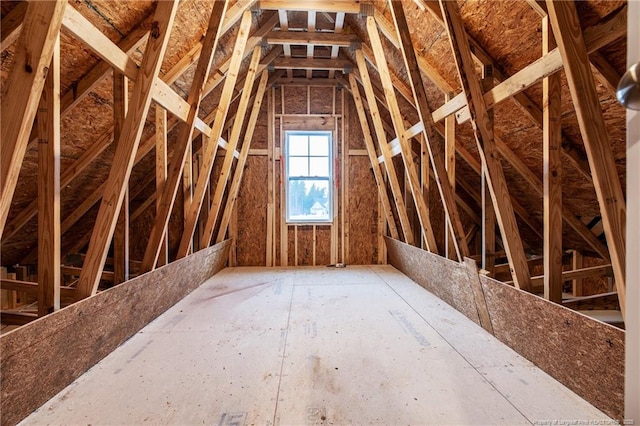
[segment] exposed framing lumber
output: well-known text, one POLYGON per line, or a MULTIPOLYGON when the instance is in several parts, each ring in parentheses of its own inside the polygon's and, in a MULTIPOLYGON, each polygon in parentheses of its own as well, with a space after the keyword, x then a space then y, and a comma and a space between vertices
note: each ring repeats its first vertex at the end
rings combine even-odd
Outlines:
POLYGON ((7 82, 7 90, 2 100, 1 108, 2 112, 0 133, 2 142, 2 155, 0 155, 0 238, 5 227, 23 159, 25 154, 31 130, 57 39, 66 5, 66 2, 31 2, 28 6, 15 53, 16 60, 7 82))
POLYGON ((364 56, 361 50, 356 50, 356 59, 361 79, 365 94, 378 142, 378 146, 384 159, 384 164, 387 175, 387 179, 390 186, 401 226, 402 234, 407 244, 414 245, 414 239, 405 204, 390 150, 387 143, 386 136, 376 99, 364 56))
MULTIPOLYGON (((108 63, 102 61, 97 64, 76 84, 61 97, 61 116, 63 117, 67 114, 99 83, 113 70, 108 63)), ((73 165, 65 170, 61 177, 61 188, 65 188, 68 184, 72 180, 106 149, 113 140, 113 128, 110 128, 97 139, 76 161, 73 165)), ((37 200, 34 200, 11 220, 5 227, 4 238, 8 239, 12 237, 37 214, 37 200)), ((129 34, 119 45, 128 54, 139 47, 147 39, 149 32, 138 27, 129 34)), ((29 145, 36 142, 38 138, 36 125, 31 132, 29 145)))
POLYGON ((387 192, 383 174, 379 165, 373 140, 371 136, 371 132, 367 124, 368 122, 362 99, 357 82, 352 73, 349 77, 351 92, 356 108, 361 126, 367 152, 370 159, 378 191, 380 201, 391 237, 397 240, 399 236, 396 224, 393 216, 392 209, 387 192))
MULTIPOLYGON (((156 184, 156 211, 160 210, 161 206, 161 195, 167 180, 167 128, 167 111, 160 106, 156 106, 155 122, 156 128, 155 166, 156 184)), ((168 254, 168 228, 163 234, 157 262, 158 266, 163 266, 169 262, 168 254)))
MULTIPOLYGON (((544 262, 544 297, 556 303, 562 303, 562 260, 563 256, 562 243, 562 170, 561 147, 562 143, 561 114, 561 77, 556 73, 543 79, 543 170, 544 194, 543 198, 544 236, 543 250, 544 262)), ((550 26, 548 17, 544 17, 542 21, 542 54, 544 55, 556 47, 554 38, 550 26)))
POLYGON ((626 259, 625 238, 626 206, 615 163, 609 142, 599 101, 588 60, 588 55, 574 2, 546 2, 554 34, 563 59, 564 67, 590 165, 612 262, 623 318, 625 314, 625 263, 626 259))
MULTIPOLYGON (((73 8, 67 8, 63 20, 63 25, 74 37, 83 42, 95 53, 132 80, 136 81, 139 73, 137 64, 124 52, 81 14, 73 8)), ((186 123, 190 111, 189 104, 168 85, 158 77, 152 89, 152 98, 182 121, 186 123)), ((204 133, 209 133, 210 129, 202 120, 196 119, 196 127, 204 133)))
MULTIPOLYGON (((455 116, 450 116, 445 119, 444 128, 445 126, 443 138, 444 136, 445 151, 444 155, 445 159, 445 166, 450 184, 453 192, 455 195, 456 179, 456 141, 455 137, 456 127, 455 116)), ((447 255, 447 257, 453 259, 455 255, 453 247, 451 246, 451 239, 456 237, 450 232, 450 225, 447 218, 445 225, 445 248, 447 255)), ((453 92, 449 92, 445 94, 445 101, 453 97, 453 92)))
MULTIPOLYGON (((8 290, 26 293, 29 296, 34 297, 38 297, 39 287, 38 283, 19 280, 8 279, 6 278, 1 278, 0 283, 2 290, 8 290)), ((60 294, 61 298, 73 298, 75 294, 75 288, 67 286, 60 286, 60 294)))
POLYGON ((268 44, 287 44, 321 46, 350 47, 359 47, 360 40, 355 34, 329 33, 324 33, 318 32, 311 34, 307 32, 273 31, 266 35, 264 41, 268 44))
MULTIPOLYGON (((612 276, 614 272, 611 264, 608 265, 604 265, 584 268, 562 272, 561 278, 562 282, 571 281, 577 279, 592 277, 612 276)), ((544 276, 540 275, 531 278, 532 284, 534 288, 543 286, 544 276)))
MULTIPOLYGON (((308 25, 307 26, 307 33, 316 33, 316 14, 317 14, 315 10, 309 10, 307 13, 308 17, 307 18, 308 25)), ((314 57, 314 52, 315 48, 314 45, 306 45, 307 54, 307 58, 309 59, 314 57)), ((306 74, 306 78, 312 78, 313 73, 313 69, 307 69, 306 74)), ((314 260, 313 265, 315 265, 315 255, 314 260)), ((315 231, 315 225, 314 227, 314 233, 315 231)), ((314 251, 315 249, 315 243, 314 245, 314 251)))
MULTIPOLYGON (((626 9, 622 8, 616 15, 605 23, 591 27, 585 31, 588 40, 593 40, 594 46, 598 46, 604 43, 617 38, 625 32, 620 28, 624 26, 626 15, 626 9)), ((498 136, 494 134, 495 141, 499 152, 530 185, 541 197, 543 194, 543 183, 523 162, 498 136)), ((609 259, 608 249, 573 213, 565 209, 563 213, 563 217, 567 224, 579 235, 598 253, 605 259, 609 259)), ((415 106, 411 91, 400 79, 392 74, 395 87, 409 103, 415 106)), ((539 237, 543 239, 539 231, 539 227, 532 224, 524 208, 520 208, 516 201, 512 198, 516 212, 539 237)), ((375 14, 378 25, 382 27, 390 25, 385 18, 375 14)), ((575 160, 575 155, 568 152, 567 147, 563 141, 563 155, 571 160, 575 160)), ((470 158, 463 148, 456 148, 457 152, 469 163, 470 158)), ((588 180, 592 179, 587 166, 581 166, 579 171, 587 176, 588 180)), ((436 122, 436 129, 442 136, 444 133, 441 123, 436 122)), ((463 92, 452 99, 462 99, 462 105, 466 105, 463 92)), ((368 46, 363 45, 363 51, 367 59, 368 46)), ((435 71, 429 74, 430 78, 439 76, 435 71)), ((437 80, 433 80, 442 89, 441 85, 437 80)), ((389 36, 396 35, 383 32, 389 36)), ((373 59, 368 59, 373 65, 373 59)), ((559 63, 561 67, 560 57, 558 56, 559 63)), ((480 168, 476 167, 479 175, 480 168)), ((542 112, 539 117, 542 121, 542 112)), ((389 40, 396 43, 395 39, 389 40)), ((445 105, 450 105, 449 100, 445 105)), ((369 52, 370 57, 374 54, 369 52)), ((384 104, 382 98, 380 103, 384 104)), ((420 69, 424 71, 422 65, 420 69)))
POLYGON ((412 154, 410 143, 404 135, 405 131, 403 120, 398 104, 385 55, 374 17, 369 15, 367 18, 367 28, 378 71, 380 75, 386 99, 391 115, 392 120, 396 135, 399 139, 401 148, 401 153, 406 175, 416 208, 421 228, 421 232, 427 241, 429 251, 438 253, 437 245, 431 224, 427 207, 423 196, 421 192, 419 180, 412 154))
POLYGON ((137 80, 134 86, 130 107, 124 122, 121 136, 117 144, 114 159, 107 182, 89 246, 84 266, 77 287, 77 298, 81 299, 95 294, 111 240, 134 162, 145 120, 152 100, 151 96, 168 42, 170 32, 177 9, 177 1, 157 3, 153 26, 156 30, 149 40, 137 80))
MULTIPOLYGON (((273 68, 278 69, 296 69, 312 71, 313 70, 327 70, 340 71, 346 73, 351 72, 353 68, 351 61, 344 59, 330 59, 308 58, 280 58, 273 61, 273 68)), ((308 75, 307 78, 311 78, 308 75)))
POLYGON ((0 50, 2 52, 18 39, 28 5, 28 1, 21 1, 3 18, 0 27, 1 35, 0 50))
POLYGON ((295 0, 260 0, 258 4, 262 10, 279 10, 300 11, 304 12, 306 11, 329 12, 360 13, 361 9, 361 1, 349 0, 330 1, 314 0, 307 0, 303 2, 295 0))
MULTIPOLYGON (((229 68, 218 105, 214 112, 212 136, 215 140, 221 136, 232 99, 234 89, 246 47, 251 24, 251 11, 245 11, 241 21, 229 68)), ((188 245, 194 234, 199 214, 201 210, 206 190, 210 182, 210 177, 217 150, 217 144, 208 144, 204 151, 202 164, 198 173, 198 177, 189 211, 185 220, 185 225, 177 256, 179 258, 186 256, 188 245)))
MULTIPOLYGON (((114 262, 114 284, 119 284, 129 279, 129 223, 130 219, 129 212, 129 190, 127 184, 121 210, 118 216, 113 242, 114 262)), ((128 109, 128 79, 121 73, 114 71, 113 76, 113 104, 114 126, 114 140, 120 140, 124 123, 128 109)))
POLYGON ((38 316, 43 316, 60 309, 60 254, 61 250, 60 209, 60 151, 61 147, 60 132, 60 37, 58 32, 55 38, 51 61, 43 88, 38 113, 38 133, 40 137, 38 148, 38 267, 38 316))
MULTIPOLYGON (((592 68, 597 74, 595 76, 610 92, 615 93, 617 84, 620 80, 620 76, 607 60, 598 52, 590 49, 590 53, 589 57, 592 68)), ((544 20, 548 15, 546 5, 543 0, 527 0, 527 2, 536 13, 544 20)), ((590 43, 585 39, 588 48, 590 43)))
MULTIPOLYGON (((228 5, 228 1, 215 2, 210 17, 207 30, 187 101, 190 107, 188 121, 181 126, 175 146, 174 154, 170 163, 166 181, 163 186, 162 196, 156 206, 157 210, 155 219, 143 259, 142 268, 143 272, 149 271, 155 268, 161 250, 162 242, 167 234, 167 228, 179 186, 181 182, 181 178, 187 156, 187 152, 191 150, 191 144, 194 128, 208 75, 215 50, 222 31, 222 22, 228 5)), ((208 146, 217 148, 217 141, 220 136, 219 131, 208 146)), ((250 12, 245 11, 242 18, 244 23, 248 12, 250 22, 250 12)), ((193 197, 189 205, 190 210, 194 204, 193 197)), ((185 231, 189 220, 185 216, 185 231)), ((195 220, 192 225, 195 229, 195 220)))
POLYGON ((500 228, 503 242, 512 270, 512 274, 516 287, 527 291, 531 289, 530 278, 523 246, 512 205, 511 199, 500 161, 497 155, 493 133, 486 125, 490 120, 484 100, 480 84, 475 74, 475 69, 466 33, 459 12, 458 5, 454 2, 440 0, 440 4, 460 78, 471 114, 473 128, 482 162, 486 165, 488 181, 498 224, 500 228))
MULTIPOLYGON (((457 208, 455 200, 455 194, 448 176, 444 158, 445 152, 444 141, 435 131, 430 108, 423 82, 401 0, 391 0, 391 10, 401 43, 401 49, 408 74, 410 85, 412 89, 419 118, 422 123, 423 133, 431 162, 434 176, 441 198, 446 220, 450 225, 450 231, 454 235, 453 244, 459 261, 470 254, 465 238, 465 232, 457 208)), ((449 254, 445 252, 445 257, 449 254)))
MULTIPOLYGON (((516 103, 535 124, 541 128, 543 123, 543 114, 541 109, 524 94, 520 92, 550 73, 554 73, 562 68, 562 61, 559 52, 555 50, 507 79, 498 71, 493 74, 497 80, 503 82, 496 86, 495 91, 501 91, 505 88, 504 99, 512 97, 516 103)), ((584 37, 590 52, 594 52, 598 49, 624 36, 626 32, 627 12, 627 7, 623 6, 615 15, 585 30, 584 37)), ((591 181, 590 169, 583 153, 576 149, 574 145, 568 141, 567 137, 563 133, 563 154, 585 178, 591 181)), ((479 63, 492 63, 491 59, 478 43, 471 40, 474 45, 474 52, 479 63)), ((440 10, 430 2, 426 4, 437 19, 442 22, 440 10)), ((440 108, 447 108, 447 115, 460 109, 448 103, 440 108)), ((464 107, 464 97, 460 93, 453 101, 462 103, 459 107, 464 107)), ((444 116, 435 117, 439 113, 439 109, 434 112, 434 118, 436 122, 444 116)), ((495 103, 499 95, 494 91, 493 98, 495 103)), ((491 98, 485 100, 491 103, 491 98)))
MULTIPOLYGON (((63 188, 80 174, 97 156, 101 152, 112 142, 112 129, 102 135, 95 144, 61 175, 61 184, 63 188), (94 147, 99 147, 99 152, 94 151, 94 147)), ((62 225, 63 234, 93 206, 102 196, 104 189, 104 184, 99 187, 89 196, 66 218, 62 225)), ((228 69, 232 57, 228 57, 220 66, 217 73, 206 83, 203 96, 210 94, 223 80, 223 75, 228 69)), ((252 36, 248 45, 252 48, 258 44, 263 34, 267 33, 278 22, 275 14, 259 29, 252 36)), ((155 147, 155 134, 141 143, 136 155, 136 164, 150 152, 155 147)), ((170 84, 185 71, 184 64, 178 64, 165 74, 171 77, 166 82, 170 84)), ((168 122, 167 131, 171 131, 178 123, 178 119, 172 117, 168 122)), ((24 226, 37 211, 37 201, 27 219, 22 221, 20 227, 24 226)), ((281 52, 281 48, 275 48, 264 58, 273 58, 281 52)), ((226 142, 221 137, 218 142, 223 149, 226 147, 226 142)), ((36 254, 32 253, 26 258, 31 262, 35 258, 36 254)), ((204 120, 210 123, 212 113, 204 120)), ((20 228, 14 228, 11 235, 15 234, 20 228)), ((134 215, 130 215, 132 221, 134 215)))
POLYGON ((243 175, 245 163, 248 156, 255 126, 258 118, 266 89, 268 81, 268 72, 263 69, 258 86, 251 114, 247 123, 247 128, 232 181, 223 214, 221 218, 216 243, 223 241, 233 213, 243 175))
MULTIPOLYGON (((245 79, 244 86, 229 139, 229 145, 226 152, 207 218, 205 226, 201 236, 200 249, 206 248, 210 245, 228 181, 232 171, 234 156, 245 120, 245 116, 247 111, 261 55, 261 47, 256 46, 253 51, 248 71, 245 79)), ((187 240, 191 240, 192 236, 187 236, 186 232, 182 238, 187 240)))
MULTIPOLYGON (((572 254, 571 265, 574 270, 583 268, 583 253, 577 250, 572 250, 572 254)), ((583 282, 582 278, 575 278, 572 282, 572 292, 573 296, 583 296, 583 282)))
MULTIPOLYGON (((496 220, 495 211, 491 198, 489 185, 487 177, 487 167, 483 163, 481 175, 481 195, 482 221, 481 234, 482 238, 481 247, 482 262, 481 260, 482 269, 486 271, 490 277, 495 275, 496 240, 495 224, 496 220)), ((482 66, 483 77, 481 81, 483 91, 486 92, 493 87, 493 66, 482 66)), ((493 110, 488 110, 488 121, 486 125, 490 127, 490 131, 494 133, 494 114, 493 110)))

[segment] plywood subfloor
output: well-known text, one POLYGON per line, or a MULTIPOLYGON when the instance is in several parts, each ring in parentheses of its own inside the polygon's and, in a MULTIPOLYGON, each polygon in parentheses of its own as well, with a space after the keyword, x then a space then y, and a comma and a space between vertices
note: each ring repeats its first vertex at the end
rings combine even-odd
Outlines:
POLYGON ((228 268, 219 273, 116 350, 24 421, 28 424, 283 424, 525 424, 546 420, 603 419, 607 417, 462 315, 388 265, 339 269, 323 267, 278 269, 270 268, 228 268))

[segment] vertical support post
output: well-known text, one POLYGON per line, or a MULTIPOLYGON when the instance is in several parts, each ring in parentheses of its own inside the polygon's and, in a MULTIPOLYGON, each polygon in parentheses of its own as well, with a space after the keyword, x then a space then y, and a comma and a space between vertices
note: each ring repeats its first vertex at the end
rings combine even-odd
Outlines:
POLYGON ((625 201, 617 170, 615 159, 612 152, 599 100, 590 66, 588 54, 574 1, 546 1, 547 7, 555 38, 562 57, 568 85, 570 90, 589 163, 598 200, 615 278, 622 315, 625 316, 625 298, 626 240, 625 229, 627 217, 625 201))
MULTIPOLYGON (((127 281, 129 277, 129 190, 127 186, 125 193, 121 209, 119 213, 113 240, 114 248, 114 285, 127 281)), ((115 70, 113 72, 113 86, 114 140, 119 141, 122 131, 123 124, 125 120, 128 108, 128 80, 126 76, 115 70)))
POLYGON ((38 316, 43 316, 60 309, 60 285, 61 281, 60 258, 61 225, 60 220, 60 42, 58 34, 54 43, 50 65, 48 69, 47 77, 43 87, 38 114, 38 131, 39 135, 38 156, 38 316))
MULTIPOLYGON (((543 79, 543 185, 544 245, 543 249, 544 261, 544 298, 557 303, 562 303, 562 259, 563 255, 562 244, 562 170, 561 147, 562 143, 561 116, 561 80, 558 72, 543 79)), ((542 54, 546 55, 556 47, 548 16, 542 18, 542 54)))
MULTIPOLYGON (((445 142, 445 167, 451 188, 454 195, 455 195, 456 183, 455 173, 456 157, 456 142, 455 138, 456 120, 455 115, 451 114, 445 118, 445 132, 444 136, 445 142)), ((455 238, 452 232, 450 231, 451 225, 448 217, 445 217, 445 245, 447 246, 446 253, 451 260, 456 258, 455 246, 452 243, 452 239, 455 238)), ((454 92, 449 92, 445 94, 445 101, 448 102, 455 96, 454 92)))
MULTIPOLYGON (((496 218, 488 184, 486 164, 482 163, 481 180, 482 222, 482 269, 488 272, 489 276, 493 276, 495 271, 495 249, 496 243, 495 222, 496 218)), ((484 94, 493 88, 493 72, 492 65, 486 65, 482 67, 483 77, 481 83, 484 94)), ((492 109, 487 112, 488 118, 486 125, 493 133, 494 121, 494 110, 492 109)))
POLYGON ((274 250, 275 244, 274 233, 275 229, 274 225, 275 219, 274 184, 274 139, 273 135, 274 131, 274 105, 273 90, 269 90, 267 96, 267 219, 266 252, 266 267, 275 266, 275 261, 274 250))
POLYGON ((124 122, 121 137, 117 144, 113 163, 106 184, 100 208, 76 291, 78 300, 95 294, 99 284, 111 239, 113 235, 126 190, 147 115, 151 104, 153 88, 160 69, 177 9, 177 1, 166 1, 157 3, 153 24, 155 29, 147 44, 132 96, 131 105, 124 122))
POLYGON ((453 1, 440 0, 440 6, 456 64, 471 116, 471 121, 479 152, 482 162, 486 165, 489 186, 503 243, 509 262, 513 279, 516 287, 527 291, 531 291, 531 284, 530 275, 522 241, 516 220, 510 194, 499 157, 493 132, 490 127, 485 125, 490 119, 481 86, 476 76, 475 67, 471 54, 470 46, 457 3, 453 1))
MULTIPOLYGON (((156 147, 155 151, 156 157, 156 209, 160 209, 161 198, 167 178, 167 111, 160 106, 156 106, 155 125, 156 123, 156 147)), ((165 229, 163 236, 158 259, 157 266, 161 266, 168 263, 168 229, 165 229)))
MULTIPOLYGON (((572 250, 572 269, 574 270, 583 268, 583 255, 580 251, 576 250, 572 250)), ((572 292, 573 296, 583 296, 583 278, 577 278, 572 281, 572 292)))

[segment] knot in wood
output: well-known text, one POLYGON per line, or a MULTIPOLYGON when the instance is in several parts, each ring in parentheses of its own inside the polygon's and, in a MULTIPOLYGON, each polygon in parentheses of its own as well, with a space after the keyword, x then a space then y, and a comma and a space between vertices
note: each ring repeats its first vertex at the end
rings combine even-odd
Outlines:
POLYGON ((159 25, 157 21, 154 21, 152 24, 150 32, 151 37, 154 39, 158 39, 160 36, 160 30, 159 25))

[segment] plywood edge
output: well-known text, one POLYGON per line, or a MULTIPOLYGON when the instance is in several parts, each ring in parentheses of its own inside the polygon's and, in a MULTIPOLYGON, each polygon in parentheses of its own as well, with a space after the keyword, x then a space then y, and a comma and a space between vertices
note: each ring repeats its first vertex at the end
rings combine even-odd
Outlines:
POLYGON ((220 243, 79 302, 10 332, 0 337, 0 343, 2 387, 0 401, 2 424, 14 424, 24 418, 102 359, 130 337, 225 267, 231 241, 225 241, 220 243))

